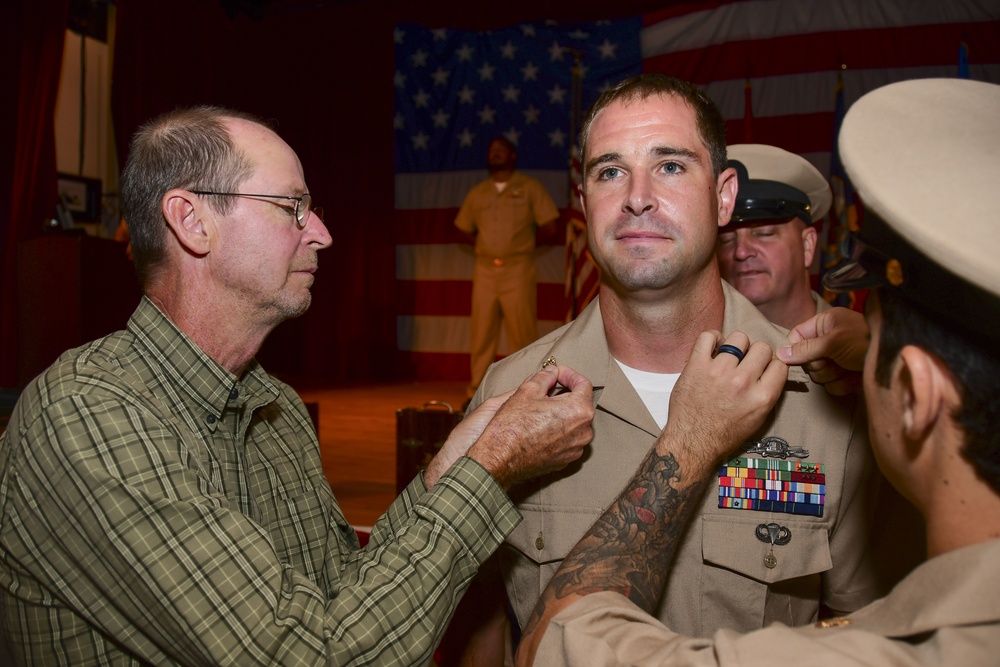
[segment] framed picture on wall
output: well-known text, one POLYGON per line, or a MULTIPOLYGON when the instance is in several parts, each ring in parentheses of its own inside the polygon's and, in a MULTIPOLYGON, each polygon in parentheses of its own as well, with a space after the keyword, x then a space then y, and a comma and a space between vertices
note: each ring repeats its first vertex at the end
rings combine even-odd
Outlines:
POLYGON ((84 222, 95 222, 100 220, 101 210, 101 180, 60 173, 58 177, 58 191, 62 204, 72 215, 74 220, 84 222))

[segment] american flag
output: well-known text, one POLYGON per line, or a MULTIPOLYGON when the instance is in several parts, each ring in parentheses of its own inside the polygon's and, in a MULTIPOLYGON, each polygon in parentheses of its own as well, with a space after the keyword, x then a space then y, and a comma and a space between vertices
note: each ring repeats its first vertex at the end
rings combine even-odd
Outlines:
MULTIPOLYGON (((835 134, 838 83, 845 108, 871 89, 902 79, 957 76, 960 46, 964 44, 969 78, 1000 83, 1000 3, 969 0, 757 0, 723 3, 712 0, 696 0, 630 20, 584 24, 530 23, 484 33, 401 25, 396 29, 396 191, 394 231, 397 241, 398 345, 421 379, 467 379, 472 247, 462 244, 451 227, 466 191, 485 176, 485 148, 490 139, 503 134, 519 145, 519 168, 542 181, 570 219, 569 175, 572 66, 577 55, 583 68, 582 109, 586 108, 605 86, 639 70, 663 72, 698 83, 714 99, 727 121, 729 143, 770 143, 802 155, 829 175, 835 134)), ((538 250, 540 333, 559 327, 570 309, 567 299, 567 257, 580 257, 564 247, 550 246, 538 250)))
POLYGON ((589 250, 587 239, 586 221, 579 198, 576 193, 582 182, 582 158, 578 147, 573 147, 570 168, 570 196, 566 211, 566 250, 564 283, 567 302, 566 322, 574 319, 598 293, 600 275, 598 268, 589 250))
MULTIPOLYGON (((472 246, 462 243, 452 224, 467 190, 484 178, 487 144, 502 135, 518 146, 518 168, 542 182, 560 208, 567 210, 574 113, 587 108, 607 86, 641 70, 638 35, 641 19, 582 23, 529 23, 487 32, 429 29, 409 23, 396 27, 395 117, 397 273, 398 299, 397 333, 399 349, 409 354, 419 377, 459 379, 468 376, 469 316, 471 309, 472 246), (581 86, 574 84, 574 67, 579 69, 581 86)), ((539 280, 538 311, 541 334, 560 326, 566 319, 565 256, 561 239, 535 252, 539 280)), ((501 353, 506 352, 506 340, 501 338, 501 353)))

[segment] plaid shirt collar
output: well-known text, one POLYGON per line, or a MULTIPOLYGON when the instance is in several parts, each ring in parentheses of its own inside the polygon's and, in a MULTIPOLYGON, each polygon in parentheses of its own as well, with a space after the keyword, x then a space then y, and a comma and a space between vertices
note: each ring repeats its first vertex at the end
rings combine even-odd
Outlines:
POLYGON ((159 309, 148 297, 144 296, 128 323, 127 330, 135 336, 136 345, 142 353, 156 360, 156 364, 168 378, 168 385, 185 394, 184 402, 206 416, 205 425, 213 433, 221 423, 223 412, 228 408, 239 407, 252 395, 256 407, 278 399, 280 392, 255 359, 251 361, 242 377, 238 378, 206 354, 159 309))

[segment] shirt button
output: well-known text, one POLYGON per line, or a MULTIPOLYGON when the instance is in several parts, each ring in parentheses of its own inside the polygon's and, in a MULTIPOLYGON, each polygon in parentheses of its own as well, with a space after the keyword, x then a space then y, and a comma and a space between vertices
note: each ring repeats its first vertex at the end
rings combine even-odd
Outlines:
POLYGON ((543 537, 540 535, 536 538, 535 543, 535 545, 537 550, 543 550, 545 545, 543 537))
POLYGON ((207 422, 210 424, 214 424, 217 420, 216 416, 213 414, 208 414, 206 418, 207 422))
POLYGON ((230 400, 234 400, 238 398, 239 396, 239 392, 238 387, 234 386, 231 391, 229 397, 230 400))

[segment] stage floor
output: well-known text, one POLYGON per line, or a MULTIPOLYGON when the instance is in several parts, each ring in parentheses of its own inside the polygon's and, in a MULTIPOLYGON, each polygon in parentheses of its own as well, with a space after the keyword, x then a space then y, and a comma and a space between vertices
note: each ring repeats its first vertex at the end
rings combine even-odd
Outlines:
POLYGON ((371 526, 395 498, 396 409, 418 407, 431 400, 446 401, 459 411, 464 400, 466 382, 401 382, 385 384, 371 384, 333 388, 296 388, 303 401, 319 403, 319 438, 324 470, 336 497, 347 519, 355 526, 371 526))

